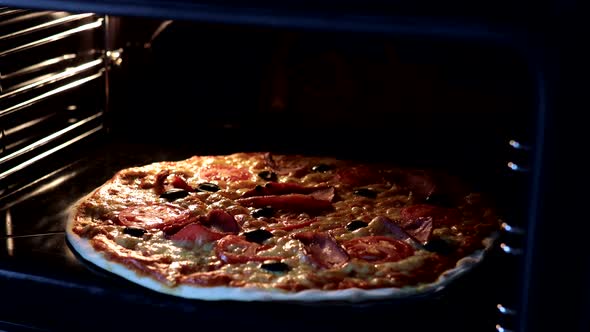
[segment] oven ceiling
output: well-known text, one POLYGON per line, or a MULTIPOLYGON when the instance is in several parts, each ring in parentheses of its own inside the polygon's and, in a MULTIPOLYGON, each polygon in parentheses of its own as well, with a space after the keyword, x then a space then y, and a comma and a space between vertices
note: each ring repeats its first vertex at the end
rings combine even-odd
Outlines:
POLYGON ((446 1, 426 0, 405 1, 385 0, 318 0, 314 1, 296 0, 283 0, 279 1, 261 0, 244 1, 240 0, 103 0, 0 0, 0 6, 10 6, 22 8, 64 10, 72 12, 91 12, 116 15, 149 17, 167 19, 182 19, 213 22, 312 28, 324 28, 374 32, 378 31, 391 32, 403 32, 415 33, 417 28, 440 33, 476 34, 485 31, 503 32, 498 29, 490 27, 492 23, 502 23, 511 27, 529 25, 534 21, 541 22, 545 18, 574 12, 574 1, 541 0, 532 2, 527 0, 489 0, 481 1, 451 0, 446 1), (443 18, 447 19, 447 23, 438 21, 443 18), (531 12, 531 3, 535 10, 531 12))

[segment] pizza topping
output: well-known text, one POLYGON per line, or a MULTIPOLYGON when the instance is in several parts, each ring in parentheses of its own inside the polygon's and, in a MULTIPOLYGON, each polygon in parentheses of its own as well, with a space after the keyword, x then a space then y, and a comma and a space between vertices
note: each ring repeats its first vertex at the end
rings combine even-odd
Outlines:
POLYGON ((194 188, 191 187, 186 181, 186 180, 181 177, 177 175, 175 175, 172 177, 171 184, 174 188, 181 189, 186 190, 184 191, 190 192, 194 191, 194 188))
POLYGON ((274 209, 273 208, 269 206, 265 206, 254 210, 251 212, 252 217, 256 218, 265 217, 272 217, 274 213, 274 209))
POLYGON ((398 225, 390 219, 384 216, 378 216, 373 219, 368 225, 367 229, 369 234, 372 235, 387 236, 392 237, 398 240, 407 242, 415 246, 420 246, 420 242, 398 225))
POLYGON ((461 220, 461 215, 459 211, 455 209, 441 207, 425 204, 417 204, 402 209, 400 215, 403 223, 402 227, 408 224, 414 223, 417 219, 431 217, 435 227, 438 227, 455 223, 459 220, 461 220))
POLYGON ((386 236, 367 236, 349 240, 344 243, 343 246, 351 257, 375 263, 390 262, 395 262, 411 256, 414 254, 414 249, 406 243, 386 236))
POLYGON ((257 249, 259 249, 261 245, 250 242, 240 236, 234 235, 227 235, 217 242, 215 249, 217 255, 224 263, 244 263, 250 261, 282 260, 282 257, 274 256, 262 256, 256 255, 257 249))
POLYGON ((353 194, 369 198, 376 198, 377 196, 377 192, 369 188, 360 188, 353 191, 353 194))
POLYGON ((283 289, 290 292, 312 289, 328 290, 355 287, 366 289, 415 286, 434 281, 444 271, 455 267, 458 259, 483 246, 482 241, 493 229, 497 219, 491 210, 450 179, 422 171, 405 170, 386 165, 364 164, 327 158, 275 155, 253 153, 227 156, 199 156, 183 161, 152 164, 117 173, 114 178, 80 204, 71 226, 73 236, 81 236, 105 257, 135 272, 163 280, 172 287, 184 284, 200 286, 252 287, 264 289, 283 289))
POLYGON ((277 181, 278 179, 277 174, 273 172, 266 170, 258 173, 258 177, 266 181, 277 181))
POLYGON ((161 229, 172 224, 185 222, 191 218, 187 210, 184 210, 178 207, 166 204, 152 204, 150 205, 138 205, 132 206, 120 212, 118 216, 119 222, 125 226, 140 227, 147 229, 161 229))
POLYGON ((390 219, 384 216, 379 216, 374 218, 369 225, 373 235, 391 235, 397 239, 408 243, 417 248, 421 248, 423 243, 425 243, 429 238, 432 232, 432 218, 421 218, 414 224, 410 227, 407 228, 399 225, 390 219))
POLYGON ((218 209, 214 209, 209 212, 206 219, 202 220, 202 223, 211 227, 212 228, 222 232, 236 234, 240 231, 240 227, 234 217, 226 212, 222 210, 218 209))
POLYGON ((418 241, 423 244, 427 242, 429 238, 432 233, 433 227, 433 217, 420 217, 415 219, 411 222, 407 222, 403 224, 404 231, 411 235, 418 241))
POLYGON ((145 229, 137 227, 126 227, 123 229, 123 233, 134 237, 142 238, 146 231, 145 229))
POLYGON ((262 263, 260 267, 268 271, 273 272, 286 272, 290 270, 290 266, 282 262, 268 262, 266 263, 262 263))
POLYGON ((352 221, 346 225, 346 229, 350 231, 353 231, 367 226, 368 224, 368 223, 361 220, 354 220, 352 221))
POLYGON ((328 209, 332 207, 331 200, 318 199, 310 195, 296 194, 278 195, 259 196, 237 199, 236 201, 240 204, 246 206, 259 208, 269 206, 275 209, 294 211, 315 211, 328 209))
POLYGON ((424 172, 413 172, 405 175, 405 185, 411 190, 413 194, 419 197, 427 198, 433 194, 437 188, 433 178, 424 172))
POLYGON ((322 189, 315 191, 310 194, 313 198, 320 200, 329 201, 329 202, 333 201, 333 200, 335 196, 335 191, 333 187, 329 187, 329 188, 322 189))
POLYGON ((306 170, 306 166, 304 162, 299 161, 299 159, 293 159, 286 161, 285 160, 275 161, 270 153, 266 153, 264 156, 266 165, 270 168, 276 173, 280 175, 287 175, 289 174, 300 175, 306 170))
POLYGON ((244 233, 245 238, 247 241, 261 244, 266 240, 272 237, 273 237, 272 233, 266 230, 262 229, 255 229, 257 230, 249 231, 244 233))
POLYGON ((159 194, 165 191, 164 186, 165 181, 171 172, 169 171, 171 170, 162 170, 156 174, 154 183, 153 184, 154 191, 159 194))
POLYGON ((176 189, 171 189, 161 194, 160 193, 160 198, 163 198, 169 201, 172 201, 186 197, 189 193, 184 189, 178 189, 174 188, 176 189))
POLYGON ((194 244, 201 245, 205 243, 209 243, 223 238, 227 234, 220 233, 212 230, 200 224, 194 223, 187 225, 179 231, 173 235, 169 237, 171 240, 194 243, 194 244))
POLYGON ((309 232, 296 233, 293 237, 303 243, 305 248, 306 253, 312 262, 318 266, 324 268, 330 268, 342 266, 344 264, 350 259, 346 252, 336 241, 333 237, 326 233, 309 232))
POLYGON ((367 166, 363 165, 355 166, 340 168, 335 172, 339 175, 340 181, 348 185, 355 186, 362 186, 374 184, 381 182, 383 178, 382 174, 374 167, 367 166))
POLYGON ((197 188, 199 191, 208 192, 216 192, 220 190, 220 187, 217 185, 213 183, 209 183, 205 182, 206 183, 200 183, 197 187, 197 188))
POLYGON ((318 191, 328 189, 327 187, 308 187, 304 186, 294 183, 285 183, 269 182, 263 186, 257 185, 255 188, 244 193, 242 197, 244 198, 256 196, 278 195, 295 194, 311 194, 318 191))

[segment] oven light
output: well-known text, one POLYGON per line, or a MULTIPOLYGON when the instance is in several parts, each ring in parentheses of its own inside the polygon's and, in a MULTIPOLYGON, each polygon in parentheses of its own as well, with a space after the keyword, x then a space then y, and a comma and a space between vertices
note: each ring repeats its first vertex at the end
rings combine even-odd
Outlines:
POLYGON ((519 166, 516 164, 512 162, 508 162, 507 166, 511 169, 515 171, 518 171, 519 170, 519 166))
POLYGON ((513 332, 510 330, 508 330, 502 327, 501 325, 497 324, 496 323, 495 329, 496 327, 496 331, 501 332, 513 332))
POLYGON ((522 144, 518 141, 514 140, 510 140, 509 139, 508 144, 515 149, 524 150, 530 150, 530 147, 526 145, 522 144))
POLYGON ((516 234, 523 234, 524 232, 524 230, 518 227, 514 227, 505 222, 504 221, 501 225, 502 230, 503 230, 506 232, 516 234))
POLYGON ((529 169, 520 166, 513 162, 508 162, 507 164, 508 168, 509 168, 513 171, 523 172, 527 172, 528 170, 529 169))
POLYGON ((515 311, 508 308, 507 308, 501 304, 497 304, 497 306, 496 306, 499 312, 506 315, 514 315, 515 313, 515 311))
POLYGON ((508 254, 511 254, 518 255, 522 253, 522 251, 521 249, 513 248, 504 243, 501 243, 500 246, 501 250, 508 254))
POLYGON ((514 140, 510 140, 509 143, 509 145, 517 149, 521 148, 521 147, 520 143, 514 140))

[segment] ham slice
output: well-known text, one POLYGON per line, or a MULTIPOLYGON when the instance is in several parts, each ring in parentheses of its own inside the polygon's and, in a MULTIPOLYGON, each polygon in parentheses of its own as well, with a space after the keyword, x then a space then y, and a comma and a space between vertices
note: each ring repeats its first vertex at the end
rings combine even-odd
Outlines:
POLYGON ((221 232, 235 234, 239 233, 240 229, 239 225, 233 216, 222 210, 218 209, 214 209, 209 212, 206 218, 201 221, 204 224, 212 228, 221 232))
POLYGON ((307 164, 301 164, 281 165, 275 161, 270 153, 265 153, 264 157, 265 163, 268 167, 272 169, 276 174, 283 175, 287 175, 292 173, 296 175, 300 175, 304 174, 307 170, 306 169, 307 164))
POLYGON ((433 178, 425 172, 415 172, 413 173, 406 174, 404 181, 405 185, 411 190, 413 194, 424 199, 428 198, 436 192, 438 191, 438 189, 433 178))
POLYGON ((213 231, 206 227, 200 224, 196 223, 191 224, 187 225, 179 231, 170 237, 171 240, 186 242, 190 242, 198 244, 208 243, 223 238, 226 234, 221 233, 213 231))
MULTIPOLYGON (((170 239, 185 242, 189 242, 199 244, 212 242, 220 239, 229 234, 237 234, 241 230, 240 227, 233 216, 222 210, 214 209, 206 216, 200 216, 199 219, 200 223, 196 223, 194 222, 187 225, 182 225, 182 228, 171 236, 170 239)), ((170 234, 172 230, 170 230, 166 233, 170 234)))
POLYGON ((405 232, 406 232, 412 236, 421 243, 424 244, 428 241, 432 233, 433 225, 433 217, 421 217, 417 218, 410 222, 403 223, 402 226, 405 232))
POLYGON ((390 219, 384 216, 380 216, 373 219, 368 226, 373 234, 374 235, 389 235, 397 239, 411 244, 416 247, 419 247, 426 243, 430 237, 433 227, 432 218, 420 218, 411 223, 407 223, 399 225, 390 219))
POLYGON ((311 232, 303 232, 295 234, 293 237, 303 243, 306 253, 312 262, 322 268, 332 268, 341 266, 348 262, 349 257, 345 250, 339 245, 333 237, 326 233, 319 233, 309 231, 311 232))

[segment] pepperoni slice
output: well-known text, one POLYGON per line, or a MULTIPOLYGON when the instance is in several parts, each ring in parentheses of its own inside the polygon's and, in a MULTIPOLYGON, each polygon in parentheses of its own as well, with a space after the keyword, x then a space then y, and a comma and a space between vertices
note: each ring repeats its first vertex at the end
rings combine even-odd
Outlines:
POLYGON ((120 223, 126 226, 141 227, 145 229, 161 229, 165 227, 179 223, 184 223, 190 219, 189 211, 178 207, 165 204, 152 204, 150 205, 138 205, 127 208, 119 213, 118 218, 120 223))
MULTIPOLYGON (((425 219, 430 217, 435 227, 443 225, 452 225, 459 222, 461 219, 461 213, 457 209, 451 208, 446 208, 425 204, 419 204, 411 206, 402 209, 400 214, 402 221, 402 227, 407 228, 413 228, 412 224, 416 224, 418 219, 423 218, 425 219)), ((422 224, 419 221, 418 224, 422 224)))
POLYGON ((232 264, 233 263, 245 263, 249 261, 281 260, 283 258, 279 256, 257 256, 256 253, 260 246, 259 244, 247 241, 244 237, 235 235, 228 235, 217 242, 215 249, 217 256, 224 262, 232 264))
POLYGON ((357 258, 375 263, 390 262, 395 262, 413 255, 415 250, 407 243, 385 236, 367 236, 365 237, 355 238, 344 243, 343 246, 351 257, 357 258))
POLYGON ((250 179, 251 177, 249 170, 235 167, 230 165, 218 164, 208 165, 200 169, 199 176, 202 180, 209 181, 215 180, 232 181, 238 181, 250 179))

